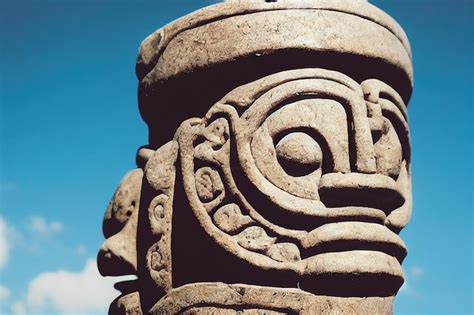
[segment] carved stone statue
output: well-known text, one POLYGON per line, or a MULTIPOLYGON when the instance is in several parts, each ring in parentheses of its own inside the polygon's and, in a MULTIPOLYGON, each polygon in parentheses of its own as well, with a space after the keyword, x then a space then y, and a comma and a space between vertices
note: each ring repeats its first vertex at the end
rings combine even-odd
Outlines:
POLYGON ((410 147, 406 105, 412 92, 412 70, 410 46, 402 29, 392 18, 365 0, 234 0, 204 8, 170 24, 150 35, 142 44, 137 63, 140 111, 149 128, 149 145, 138 149, 137 168, 126 175, 107 208, 103 228, 106 240, 97 258, 100 270, 104 276, 137 275, 137 280, 116 284, 123 294, 111 304, 109 314, 372 314, 391 313, 394 298, 403 282, 402 262, 408 252, 398 233, 408 223, 411 213, 410 147))

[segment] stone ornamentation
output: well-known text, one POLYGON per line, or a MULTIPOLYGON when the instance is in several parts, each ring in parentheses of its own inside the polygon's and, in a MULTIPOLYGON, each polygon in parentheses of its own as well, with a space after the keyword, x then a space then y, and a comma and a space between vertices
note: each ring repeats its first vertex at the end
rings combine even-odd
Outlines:
POLYGON ((142 44, 137 65, 140 111, 149 128, 149 144, 137 152, 137 167, 124 178, 106 211, 103 228, 106 240, 98 256, 99 269, 104 276, 137 275, 137 280, 115 284, 122 293, 110 306, 109 314, 360 314, 391 313, 394 297, 403 283, 402 263, 408 251, 399 234, 411 217, 410 141, 406 106, 412 91, 412 71, 410 47, 401 27, 387 15, 363 0, 271 1, 229 1, 200 10, 168 25, 149 36, 142 44))

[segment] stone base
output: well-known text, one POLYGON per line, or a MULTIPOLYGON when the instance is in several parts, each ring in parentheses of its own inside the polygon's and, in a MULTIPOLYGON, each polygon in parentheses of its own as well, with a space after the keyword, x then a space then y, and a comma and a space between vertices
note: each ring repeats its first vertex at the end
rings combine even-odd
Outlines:
POLYGON ((289 289, 236 284, 229 285, 222 283, 200 283, 187 285, 174 289, 156 303, 149 314, 175 314, 179 313, 188 314, 392 314, 393 297, 369 297, 365 298, 355 297, 347 297, 317 296, 298 289, 289 289))

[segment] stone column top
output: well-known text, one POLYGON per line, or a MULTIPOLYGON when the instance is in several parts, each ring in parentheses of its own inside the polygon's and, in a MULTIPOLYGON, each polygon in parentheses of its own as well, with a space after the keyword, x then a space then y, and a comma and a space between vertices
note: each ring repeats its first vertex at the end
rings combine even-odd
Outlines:
POLYGON ((399 234, 408 223, 412 214, 411 155, 407 108, 413 85, 413 70, 409 43, 401 27, 385 13, 364 0, 231 0, 196 11, 154 32, 142 43, 137 63, 139 109, 149 128, 149 143, 138 151, 137 168, 126 176, 114 195, 104 217, 104 243, 98 257, 100 273, 112 276, 134 274, 138 279, 116 284, 122 293, 111 305, 110 314, 391 314, 394 298, 404 281, 402 264, 408 250, 399 234))
POLYGON ((396 72, 403 98, 407 103, 411 93, 413 82, 413 71, 411 61, 411 49, 406 35, 398 23, 386 13, 364 0, 323 0, 319 1, 295 0, 266 1, 260 0, 233 0, 206 7, 175 21, 156 31, 145 39, 141 46, 137 64, 137 74, 142 88, 158 85, 176 77, 184 76, 204 68, 240 62, 244 59, 248 62, 265 57, 288 53, 288 56, 304 56, 307 60, 307 67, 316 65, 320 56, 328 52, 351 56, 361 56, 367 59, 380 61, 396 72))

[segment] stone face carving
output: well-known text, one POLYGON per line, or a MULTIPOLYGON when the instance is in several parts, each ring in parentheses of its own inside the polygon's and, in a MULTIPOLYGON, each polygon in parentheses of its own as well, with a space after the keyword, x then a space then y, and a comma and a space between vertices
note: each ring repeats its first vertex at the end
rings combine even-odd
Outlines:
POLYGON ((229 1, 198 11, 155 32, 143 42, 137 64, 141 113, 150 128, 150 144, 137 152, 137 169, 129 173, 120 185, 107 209, 104 221, 105 242, 98 256, 99 270, 106 276, 134 274, 137 280, 115 285, 124 294, 111 304, 110 314, 192 314, 385 313, 391 313, 393 299, 403 282, 402 262, 408 251, 398 234, 407 224, 411 214, 410 146, 406 104, 411 95, 412 75, 410 48, 402 29, 387 15, 365 1, 250 1, 229 1))

